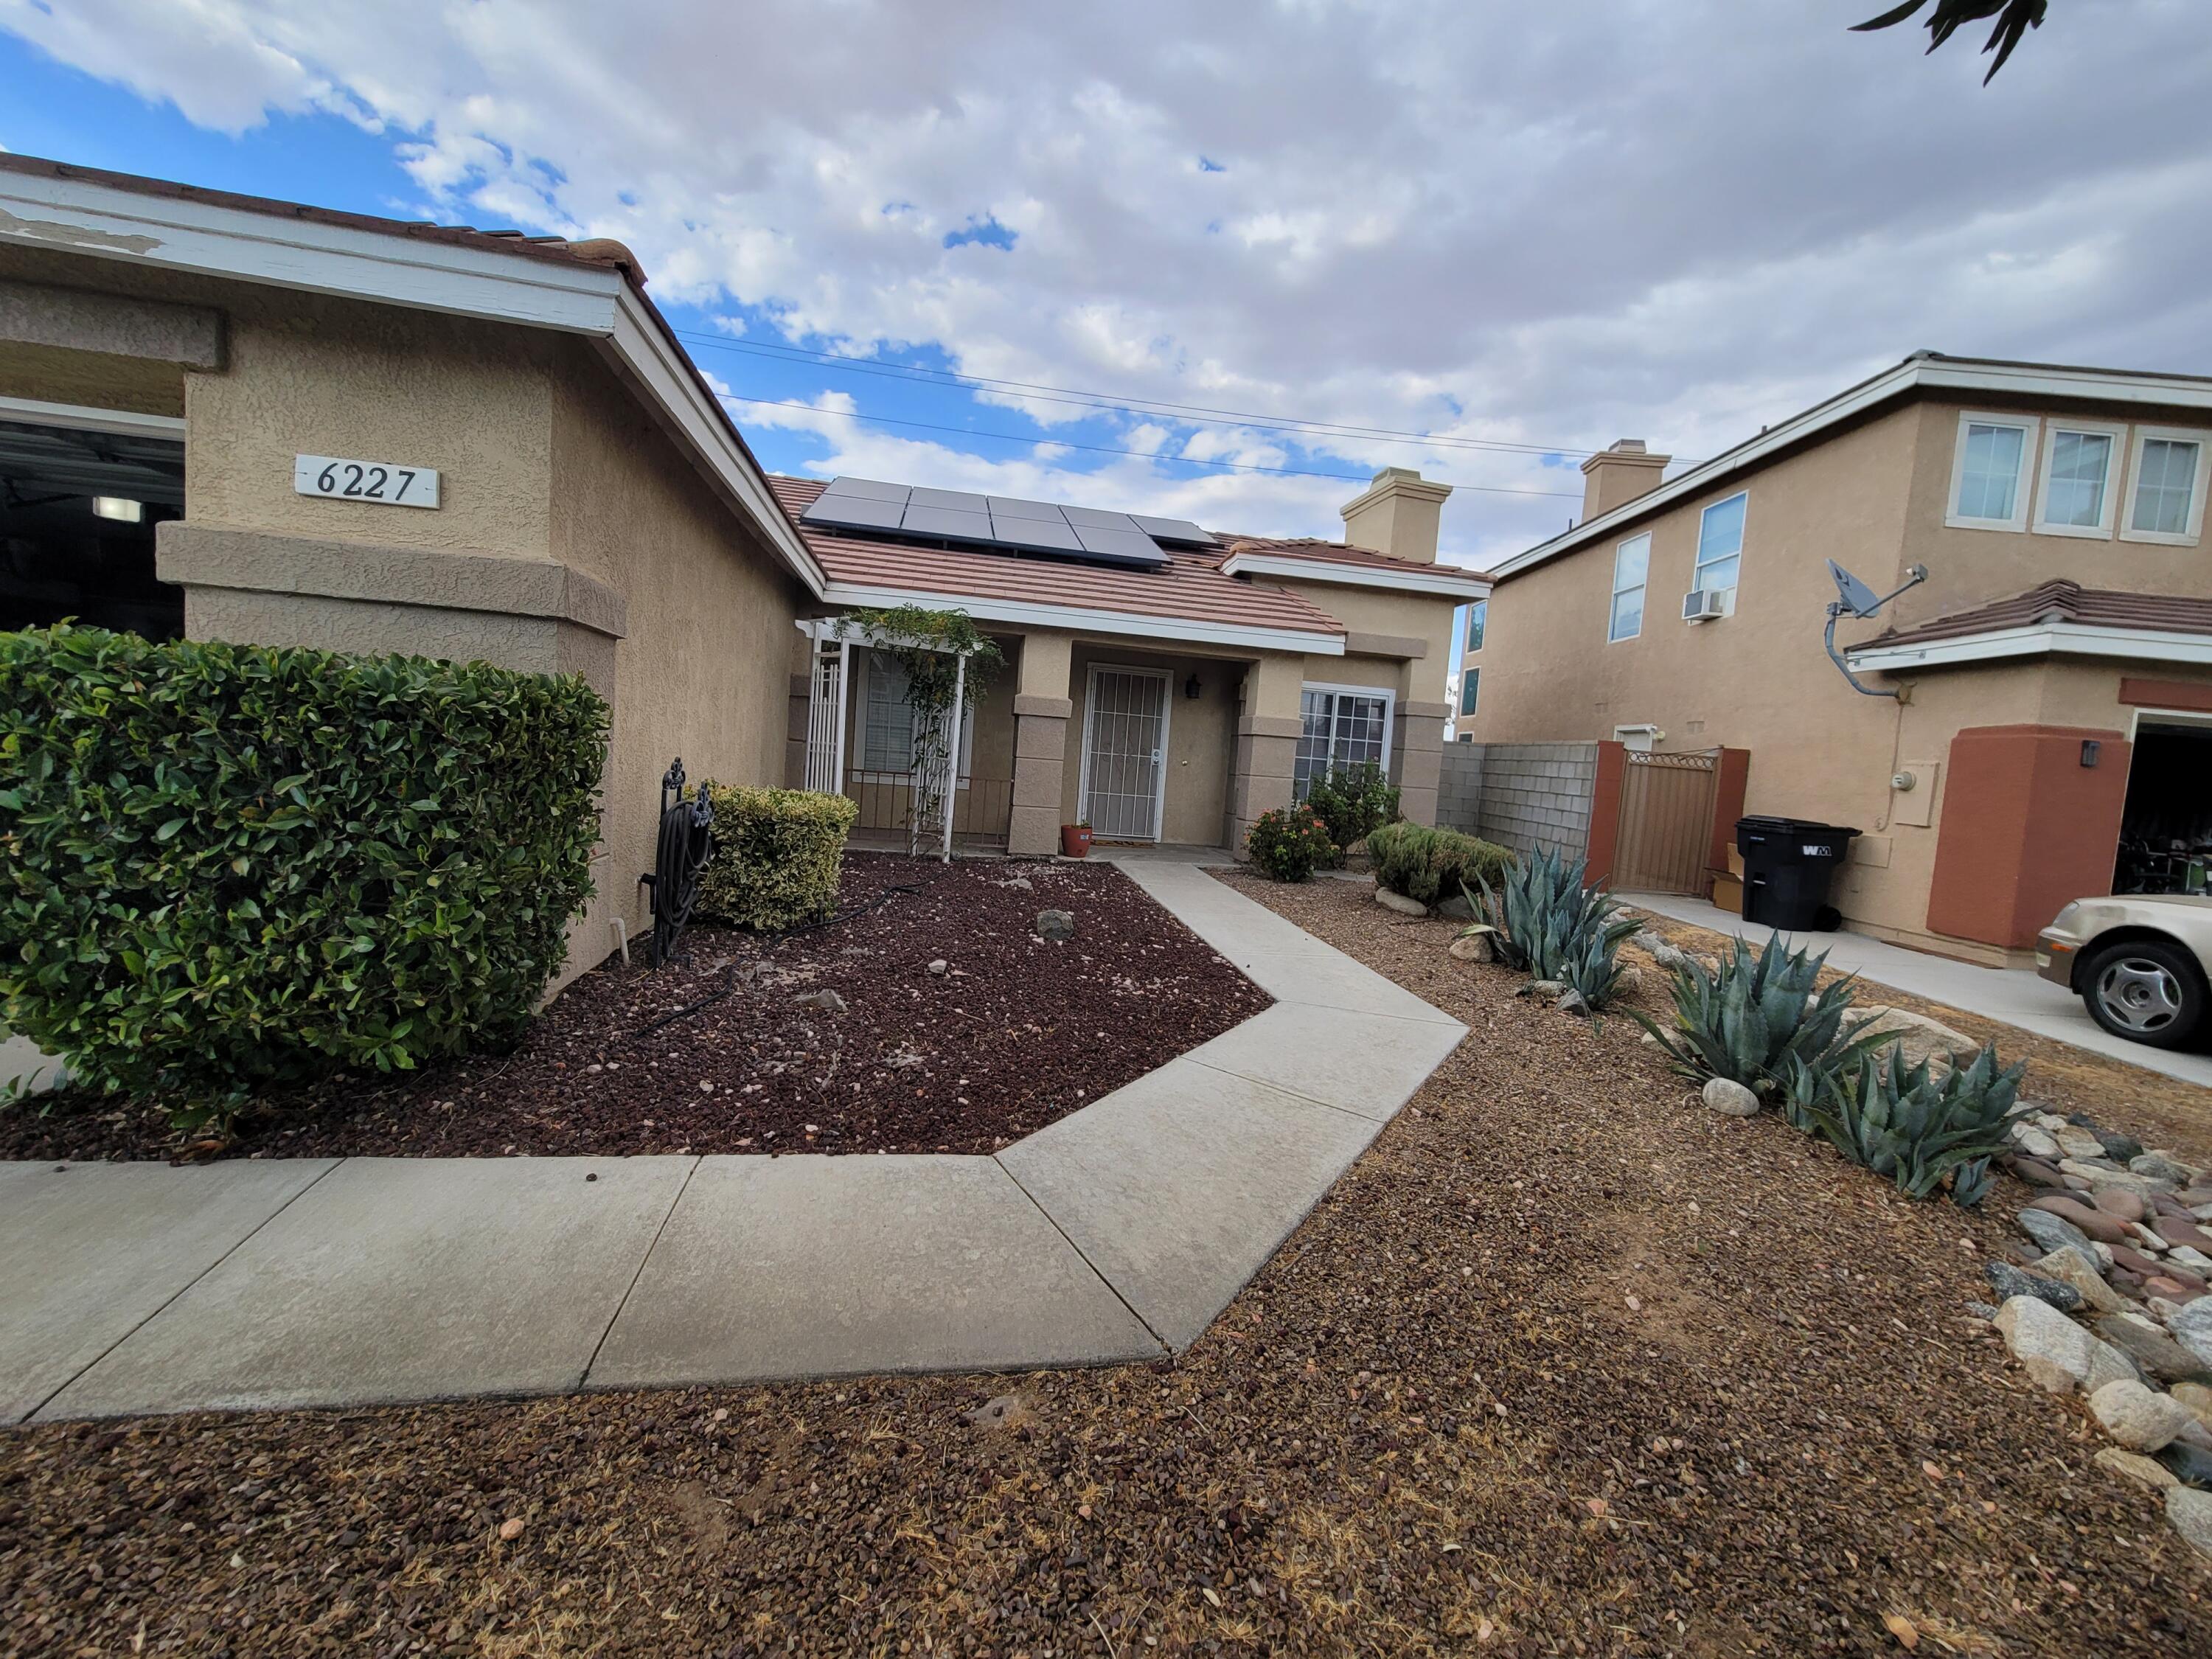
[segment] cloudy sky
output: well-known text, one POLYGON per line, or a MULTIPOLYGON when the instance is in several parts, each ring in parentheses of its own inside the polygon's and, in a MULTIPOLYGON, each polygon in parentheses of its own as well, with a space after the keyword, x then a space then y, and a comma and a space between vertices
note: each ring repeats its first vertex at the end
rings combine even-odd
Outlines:
POLYGON ((2212 373, 2212 63, 2201 0, 2054 0, 2051 20, 1985 90, 1978 34, 1923 58, 1917 30, 1844 33, 1881 0, 1553 0, 1513 5, 1218 0, 1064 6, 960 0, 676 0, 616 6, 567 0, 0 0, 0 146, 30 153, 360 210, 625 240, 768 465, 1035 495, 1277 533, 1335 533, 1338 507, 1376 466, 1406 464, 1460 487, 1446 509, 1446 554, 1477 565, 1559 530, 1580 504, 1580 456, 1623 434, 1690 459, 1707 454, 1917 349, 2212 373))

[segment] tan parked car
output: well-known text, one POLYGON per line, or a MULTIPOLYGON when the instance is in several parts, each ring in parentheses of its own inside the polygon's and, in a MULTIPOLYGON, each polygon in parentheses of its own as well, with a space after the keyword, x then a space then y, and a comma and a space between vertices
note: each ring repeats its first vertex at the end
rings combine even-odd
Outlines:
POLYGON ((2080 899, 2066 905, 2038 938, 2037 959, 2039 975, 2081 995, 2093 1019, 2114 1036, 2160 1048, 2174 1048, 2190 1042, 2203 1027, 2211 996, 2207 975, 2212 973, 2212 897, 2178 895, 2124 895, 2080 899))

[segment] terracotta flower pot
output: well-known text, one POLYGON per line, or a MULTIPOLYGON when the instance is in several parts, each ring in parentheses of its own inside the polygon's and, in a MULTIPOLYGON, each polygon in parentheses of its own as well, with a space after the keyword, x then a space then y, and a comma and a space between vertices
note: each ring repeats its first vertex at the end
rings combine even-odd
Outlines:
POLYGON ((1073 858, 1086 857, 1092 845, 1093 832, 1087 825, 1066 824, 1061 828, 1061 844, 1063 855, 1073 858))

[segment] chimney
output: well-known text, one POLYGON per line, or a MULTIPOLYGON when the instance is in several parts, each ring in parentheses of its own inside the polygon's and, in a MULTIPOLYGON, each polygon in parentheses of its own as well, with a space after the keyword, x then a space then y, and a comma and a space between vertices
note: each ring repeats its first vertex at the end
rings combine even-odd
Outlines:
POLYGON ((1411 562, 1434 564, 1437 555, 1441 505, 1452 491, 1450 486, 1424 480, 1417 470, 1389 466, 1375 475, 1368 489, 1341 509, 1347 543, 1411 562))
POLYGON ((1657 487, 1672 457, 1649 453, 1643 440, 1622 439, 1581 463, 1586 479, 1583 518, 1585 522, 1626 503, 1657 487))

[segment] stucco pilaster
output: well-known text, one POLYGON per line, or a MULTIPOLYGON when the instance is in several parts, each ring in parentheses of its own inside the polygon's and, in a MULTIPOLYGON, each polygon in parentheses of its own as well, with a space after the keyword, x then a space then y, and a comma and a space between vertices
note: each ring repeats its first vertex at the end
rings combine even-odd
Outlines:
POLYGON ((1014 777, 1008 836, 1008 853, 1017 855, 1049 855, 1057 852, 1064 787, 1067 731, 1073 707, 1071 696, 1072 641, 1067 635, 1040 632, 1024 635, 1016 666, 1014 777))

